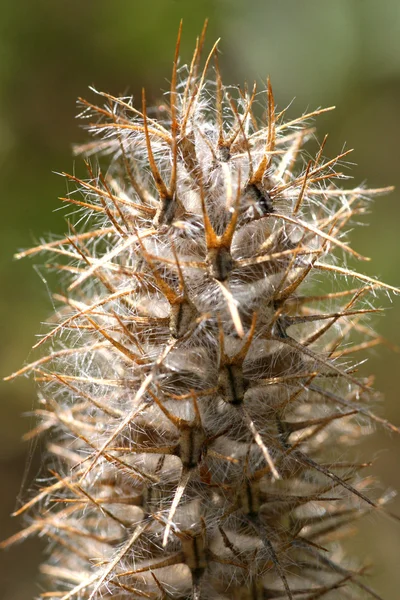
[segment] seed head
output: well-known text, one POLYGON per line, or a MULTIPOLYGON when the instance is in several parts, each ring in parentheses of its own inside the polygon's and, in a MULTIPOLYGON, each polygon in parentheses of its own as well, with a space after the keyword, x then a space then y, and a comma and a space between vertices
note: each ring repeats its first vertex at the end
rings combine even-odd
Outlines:
POLYGON ((40 383, 40 422, 33 434, 49 430, 47 483, 17 513, 30 512, 29 526, 9 542, 36 533, 49 539, 48 559, 41 569, 49 581, 48 599, 255 600, 379 597, 362 579, 363 567, 346 561, 338 542, 353 521, 375 508, 383 510, 384 498, 370 499, 366 490, 372 479, 360 476, 365 465, 353 462, 347 450, 377 422, 398 430, 369 410, 373 380, 358 377, 356 364, 347 357, 382 340, 365 323, 371 299, 380 290, 398 290, 348 268, 347 257, 366 259, 348 245, 345 232, 350 220, 365 212, 369 199, 390 189, 340 188, 347 150, 330 160, 324 157, 325 138, 314 158, 307 158, 303 146, 314 134, 309 120, 328 109, 321 109, 289 121, 277 110, 269 79, 264 90, 223 86, 215 44, 201 69, 205 29, 198 40, 190 67, 178 67, 180 28, 173 67, 170 92, 165 102, 149 111, 144 90, 140 109, 130 99, 99 92, 100 104, 79 100, 94 141, 79 149, 86 154, 87 179, 63 174, 76 188, 61 200, 78 208, 68 236, 19 254, 25 256, 42 250, 53 257, 50 267, 66 275, 65 295, 55 295, 58 306, 52 325, 36 346, 48 345, 48 353, 12 376, 31 371, 40 383), (89 156, 109 161, 106 174, 89 156), (341 283, 351 279, 351 290, 341 283))

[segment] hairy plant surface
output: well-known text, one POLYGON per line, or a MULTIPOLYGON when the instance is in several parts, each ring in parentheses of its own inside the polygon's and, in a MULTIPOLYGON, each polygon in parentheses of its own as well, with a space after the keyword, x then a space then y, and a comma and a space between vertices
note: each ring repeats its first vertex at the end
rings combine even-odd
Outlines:
POLYGON ((222 85, 215 44, 201 68, 204 30, 189 67, 178 68, 179 35, 168 97, 154 109, 147 111, 144 91, 140 111, 131 100, 100 93, 100 106, 79 100, 95 141, 81 149, 87 156, 88 179, 63 174, 75 189, 62 200, 78 208, 69 235, 21 253, 22 257, 42 250, 52 255, 50 267, 62 272, 67 279, 65 295, 56 294, 57 309, 47 334, 36 344, 50 347, 46 355, 11 376, 32 371, 40 382, 40 421, 32 436, 50 429, 46 479, 34 497, 16 512, 30 514, 27 528, 6 543, 37 533, 49 540, 48 559, 41 569, 49 581, 45 599, 260 600, 286 598, 307 600, 379 596, 363 581, 363 566, 346 559, 338 542, 355 519, 376 507, 383 511, 383 498, 370 499, 367 489, 373 480, 360 474, 366 463, 353 463, 348 449, 369 431, 374 420, 393 430, 397 429, 370 411, 372 379, 360 378, 352 354, 383 341, 364 321, 378 290, 397 290, 347 268, 347 257, 363 258, 345 241, 349 221, 365 212, 370 197, 388 189, 340 189, 341 167, 349 150, 330 160, 324 157, 325 139, 312 159, 302 148, 314 133, 308 121, 324 109, 287 121, 276 109, 269 80, 265 91, 222 85), (89 156, 106 156, 109 164, 106 176, 89 156), (351 290, 341 283, 351 279, 351 290))

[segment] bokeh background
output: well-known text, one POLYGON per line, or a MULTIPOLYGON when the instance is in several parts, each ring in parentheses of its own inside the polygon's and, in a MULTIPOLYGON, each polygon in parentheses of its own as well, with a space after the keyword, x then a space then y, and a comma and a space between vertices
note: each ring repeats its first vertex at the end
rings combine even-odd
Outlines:
MULTIPOLYGON (((130 0, 19 0, 2 5, 0 28, 0 161, 1 375, 10 374, 27 360, 37 332, 51 309, 48 286, 57 291, 59 283, 36 272, 31 262, 40 264, 40 258, 14 262, 13 252, 28 247, 49 231, 61 234, 66 231, 65 213, 58 211, 57 197, 65 193, 65 182, 52 171, 80 169, 79 159, 72 159, 71 143, 84 141, 86 136, 75 119, 77 95, 91 97, 88 84, 116 95, 129 92, 139 99, 141 86, 146 86, 148 99, 156 100, 167 87, 179 18, 185 19, 181 62, 189 62, 196 35, 200 32, 205 17, 209 17, 208 49, 217 37, 222 37, 220 60, 225 83, 261 82, 270 74, 279 108, 294 100, 288 114, 296 115, 320 106, 336 104, 337 110, 320 117, 317 123, 321 138, 325 132, 331 132, 325 154, 332 156, 345 146, 355 147, 353 175, 356 183, 366 180, 372 188, 397 183, 397 192, 375 201, 368 227, 357 228, 352 235, 353 246, 374 260, 362 266, 366 274, 377 275, 390 284, 400 285, 400 174, 400 0, 130 0)), ((17 531, 21 524, 9 517, 39 470, 42 440, 32 447, 21 439, 33 423, 29 413, 35 405, 34 382, 23 379, 0 386, 0 539, 17 531)), ((349 541, 347 548, 375 564, 370 581, 386 600, 400 598, 400 525, 378 514, 362 521, 358 535, 349 541)), ((41 592, 35 580, 41 549, 40 540, 31 540, 0 554, 0 598, 4 600, 30 600, 41 592)), ((385 393, 385 416, 400 425, 400 357, 384 347, 368 353, 368 371, 376 373, 376 387, 385 393)), ((380 477, 383 489, 400 488, 400 439, 378 431, 359 451, 360 456, 376 458, 372 471, 380 477)), ((400 344, 400 298, 391 302, 383 295, 379 302, 388 309, 386 316, 375 323, 380 333, 400 344)), ((400 501, 394 500, 391 509, 400 515, 400 501)))

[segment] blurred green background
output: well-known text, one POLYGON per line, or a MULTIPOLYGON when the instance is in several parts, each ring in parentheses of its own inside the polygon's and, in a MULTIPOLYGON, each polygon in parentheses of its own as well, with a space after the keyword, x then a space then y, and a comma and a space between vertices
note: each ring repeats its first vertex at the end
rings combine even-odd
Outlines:
MULTIPOLYGON (((352 158, 357 163, 352 172, 356 183, 366 180, 371 187, 393 184, 400 190, 399 160, 400 118, 400 0, 107 0, 22 0, 2 5, 0 29, 0 186, 1 208, 0 262, 1 266, 1 375, 9 374, 27 361, 34 339, 51 308, 46 282, 32 267, 32 260, 13 261, 15 250, 28 247, 50 231, 61 234, 67 231, 63 212, 58 211, 57 197, 65 193, 65 182, 51 171, 79 169, 79 159, 72 159, 71 143, 87 139, 75 118, 77 95, 91 97, 88 84, 116 95, 131 92, 137 99, 144 84, 149 99, 158 100, 161 90, 167 90, 179 18, 185 19, 181 61, 188 62, 205 17, 209 17, 208 49, 217 37, 222 37, 220 60, 225 83, 261 82, 269 73, 280 109, 295 98, 289 114, 296 115, 323 105, 337 105, 337 110, 320 117, 317 123, 320 135, 331 132, 325 153, 331 157, 345 146, 357 148, 352 158)), ((8 517, 17 505, 16 497, 24 496, 39 468, 42 441, 36 450, 20 439, 32 424, 30 418, 21 418, 35 406, 34 383, 23 378, 12 383, 0 383, 0 539, 17 531, 21 523, 8 517)), ((396 191, 389 196, 375 200, 368 227, 359 228, 351 235, 354 248, 374 258, 372 263, 361 265, 366 274, 377 275, 390 284, 400 285, 399 261, 400 191, 396 191)), ((400 527, 383 516, 375 515, 361 522, 359 533, 346 547, 374 563, 371 582, 386 600, 398 599, 400 586, 400 527)), ((41 591, 35 581, 40 554, 41 542, 34 539, 0 554, 0 598, 6 600, 30 600, 41 591)), ((380 347, 369 353, 368 372, 377 373, 376 387, 386 394, 385 416, 400 425, 399 391, 400 356, 380 347)), ((376 458, 373 470, 380 478, 383 489, 400 488, 400 439, 378 431, 359 451, 359 456, 376 458)), ((384 295, 378 301, 389 308, 385 317, 375 324, 380 333, 400 344, 400 303, 398 298, 391 304, 384 295)), ((400 515, 400 501, 394 500, 391 509, 400 515)), ((48 280, 50 287, 57 291, 59 283, 48 280)))

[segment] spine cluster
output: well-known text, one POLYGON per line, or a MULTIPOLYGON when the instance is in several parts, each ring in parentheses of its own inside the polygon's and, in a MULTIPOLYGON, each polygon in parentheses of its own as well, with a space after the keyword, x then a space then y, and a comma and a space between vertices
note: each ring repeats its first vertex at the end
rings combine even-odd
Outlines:
POLYGON ((20 254, 49 251, 53 267, 69 278, 66 293, 54 295, 58 308, 48 333, 38 342, 51 348, 46 355, 17 373, 33 371, 40 383, 40 422, 33 434, 48 430, 48 480, 22 509, 31 516, 27 528, 13 539, 36 533, 49 539, 48 561, 41 567, 50 584, 43 596, 51 600, 149 599, 154 600, 252 600, 380 597, 362 580, 363 567, 345 560, 339 542, 351 521, 384 502, 366 495, 371 479, 360 476, 363 466, 348 458, 348 448, 369 431, 372 420, 388 425, 369 410, 372 380, 357 377, 357 367, 348 355, 382 341, 365 323, 365 314, 376 311, 369 302, 378 289, 394 289, 346 267, 346 257, 363 258, 347 244, 345 233, 350 219, 365 212, 368 198, 385 190, 339 188, 346 151, 330 160, 323 158, 325 139, 312 159, 304 153, 303 145, 314 133, 308 122, 323 109, 288 122, 283 111, 277 113, 269 80, 265 91, 222 85, 215 44, 201 68, 204 34, 198 39, 191 66, 178 68, 179 34, 169 92, 164 103, 148 111, 144 91, 140 111, 131 100, 100 93, 101 105, 80 101, 95 142, 84 147, 85 154, 108 158, 107 174, 87 158, 87 180, 64 174, 76 189, 62 200, 78 208, 69 235, 20 254), (351 290, 340 283, 345 279, 353 281, 351 290))

